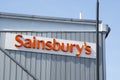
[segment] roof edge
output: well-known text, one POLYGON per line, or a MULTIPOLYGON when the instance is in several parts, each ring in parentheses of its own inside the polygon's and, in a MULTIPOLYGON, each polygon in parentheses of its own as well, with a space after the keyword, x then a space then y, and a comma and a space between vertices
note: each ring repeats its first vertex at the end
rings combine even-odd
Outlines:
MULTIPOLYGON (((85 23, 83 22, 87 23, 91 23, 96 24, 96 20, 84 19, 68 18, 58 17, 42 16, 36 15, 22 14, 12 13, 4 12, 0 12, 0 17, 14 18, 27 19, 35 20, 33 19, 42 20, 40 19, 45 20, 59 21, 65 21, 76 22, 80 23, 78 22, 82 22, 85 23)), ((101 19, 99 22, 100 23, 102 23, 101 19)))

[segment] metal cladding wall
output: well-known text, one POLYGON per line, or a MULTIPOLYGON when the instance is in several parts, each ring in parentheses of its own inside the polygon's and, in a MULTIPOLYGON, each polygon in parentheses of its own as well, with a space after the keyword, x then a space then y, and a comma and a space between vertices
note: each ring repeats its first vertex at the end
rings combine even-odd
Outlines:
MULTIPOLYGON (((47 53, 39 53, 33 52, 21 51, 7 50, 12 57, 14 58, 20 63, 28 70, 39 80, 96 80, 96 59, 80 57, 70 56, 59 55, 55 55, 47 53)), ((4 39, 5 41, 4 34, 7 33, 18 33, 26 35, 37 36, 47 37, 52 38, 63 39, 67 40, 84 41, 95 43, 96 43, 96 35, 95 31, 64 31, 60 30, 62 31, 11 31, 1 32, 0 35, 0 46, 3 46, 4 48, 4 39)), ((32 78, 9 58, 3 53, 0 50, 0 80, 33 80, 32 78)), ((100 45, 99 43, 100 51, 100 80, 105 80, 105 70, 104 55, 103 57, 104 51, 103 47, 104 49, 105 34, 104 32, 100 32, 100 45)), ((2 27, 5 25, 12 26, 21 26, 18 24, 21 24, 28 27, 26 28, 29 28, 29 25, 23 24, 18 21, 18 23, 13 24, 14 22, 9 25, 10 23, 10 20, 8 19, 5 20, 9 22, 4 22, 4 25, 3 24, 1 20, 0 25, 2 24, 2 27), (9 23, 9 24, 5 24, 8 23, 9 23)), ((35 24, 39 23, 39 21, 35 21, 37 22, 32 22, 35 24)), ((23 20, 23 22, 26 22, 28 20, 23 20)), ((60 24, 62 24, 61 22, 60 24)), ((19 28, 21 27, 17 27, 19 28)), ((13 27, 12 29, 14 29, 13 27)), ((29 21, 28 22, 29 24, 29 21)))

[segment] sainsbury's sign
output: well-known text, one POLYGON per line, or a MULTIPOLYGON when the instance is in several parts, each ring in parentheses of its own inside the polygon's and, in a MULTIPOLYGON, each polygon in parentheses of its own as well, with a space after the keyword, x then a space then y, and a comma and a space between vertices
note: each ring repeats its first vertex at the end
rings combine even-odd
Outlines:
POLYGON ((84 42, 78 41, 67 40, 52 38, 47 38, 39 36, 31 36, 19 34, 6 33, 5 45, 5 49, 15 50, 26 51, 34 52, 43 53, 53 54, 64 55, 73 56, 80 57, 95 58, 96 58, 96 52, 94 51, 96 51, 95 47, 96 49, 95 45, 96 47, 95 43, 84 42))

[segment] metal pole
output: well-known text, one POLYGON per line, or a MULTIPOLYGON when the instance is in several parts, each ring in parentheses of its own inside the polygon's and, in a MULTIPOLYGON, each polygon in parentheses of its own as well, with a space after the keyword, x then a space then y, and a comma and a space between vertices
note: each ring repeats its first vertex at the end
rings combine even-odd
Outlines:
POLYGON ((96 3, 96 80, 99 80, 99 0, 97 0, 96 3))

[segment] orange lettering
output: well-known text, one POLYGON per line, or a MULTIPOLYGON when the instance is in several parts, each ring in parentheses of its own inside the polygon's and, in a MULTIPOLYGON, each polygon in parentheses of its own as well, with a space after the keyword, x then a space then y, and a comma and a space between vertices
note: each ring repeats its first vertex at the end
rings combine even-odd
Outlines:
POLYGON ((26 38, 25 41, 25 43, 23 44, 25 48, 31 48, 32 47, 32 43, 31 39, 26 38))
POLYGON ((84 52, 83 50, 85 50, 85 52, 86 55, 90 55, 92 53, 91 48, 91 46, 87 45, 86 42, 83 42, 81 47, 79 44, 69 43, 59 42, 58 43, 54 37, 52 40, 53 41, 47 41, 43 39, 44 40, 37 40, 35 35, 34 37, 33 35, 32 39, 26 38, 24 38, 21 34, 17 34, 15 37, 15 39, 17 43, 15 43, 15 47, 20 47, 24 46, 26 48, 40 49, 40 46, 43 51, 44 49, 47 50, 59 51, 60 50, 64 52, 68 52, 68 50, 71 54, 72 52, 75 53, 73 51, 75 47, 77 50, 77 52, 75 54, 77 57, 81 55, 80 54, 82 53, 82 50, 84 52))
POLYGON ((91 52, 91 46, 87 46, 86 42, 83 42, 83 43, 82 47, 87 51, 85 52, 87 55, 91 54, 92 50, 91 52))
POLYGON ((55 41, 57 40, 55 39, 53 39, 53 50, 56 51, 60 50, 60 43, 55 41))
POLYGON ((61 50, 64 52, 68 52, 69 48, 69 44, 67 42, 66 49, 65 51, 65 47, 64 43, 62 43, 61 50))
POLYGON ((47 48, 46 46, 46 50, 50 50, 53 49, 52 44, 52 42, 51 41, 47 41, 46 44, 47 48))
POLYGON ((40 47, 40 43, 42 43, 42 49, 46 48, 45 47, 45 41, 43 40, 37 40, 37 49, 41 48, 40 47))
POLYGON ((70 51, 72 54, 73 51, 73 47, 76 45, 74 44, 70 44, 70 51))
POLYGON ((37 43, 36 45, 37 41, 35 36, 33 36, 33 40, 32 45, 33 48, 37 48, 36 47, 37 43))
POLYGON ((81 47, 77 44, 75 45, 77 49, 76 57, 77 56, 78 57, 81 53, 82 52, 82 48, 79 48, 81 47))
POLYGON ((87 51, 85 52, 87 55, 91 54, 92 50, 91 52, 91 46, 86 46, 85 50, 87 51))
POLYGON ((22 38, 22 35, 21 34, 17 34, 15 37, 15 40, 20 44, 15 44, 16 47, 22 47, 23 45, 23 41, 19 38, 22 38))

